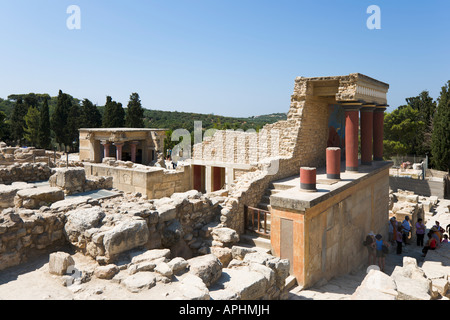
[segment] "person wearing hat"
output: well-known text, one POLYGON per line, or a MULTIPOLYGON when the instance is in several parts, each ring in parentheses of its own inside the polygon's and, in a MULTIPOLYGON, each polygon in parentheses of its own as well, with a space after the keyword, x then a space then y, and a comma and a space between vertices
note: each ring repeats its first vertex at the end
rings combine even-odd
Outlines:
POLYGON ((378 259, 378 264, 380 268, 381 271, 384 272, 385 266, 385 256, 386 254, 383 249, 387 248, 389 245, 385 243, 382 239, 382 238, 381 234, 377 234, 375 237, 376 242, 376 256, 378 259))

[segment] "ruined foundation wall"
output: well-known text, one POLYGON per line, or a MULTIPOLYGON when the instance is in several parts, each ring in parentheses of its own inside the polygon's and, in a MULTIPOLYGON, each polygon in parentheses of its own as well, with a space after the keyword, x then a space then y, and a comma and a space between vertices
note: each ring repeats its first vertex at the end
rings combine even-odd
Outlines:
POLYGON ((15 266, 25 262, 35 255, 60 247, 66 243, 63 233, 64 224, 66 219, 64 213, 55 213, 47 211, 40 211, 10 208, 4 210, 0 215, 0 270, 15 266))
POLYGON ((85 163, 84 165, 87 176, 98 176, 113 177, 113 187, 126 192, 138 192, 146 196, 150 199, 157 199, 170 196, 174 193, 187 191, 191 189, 190 177, 191 173, 189 167, 180 167, 175 171, 152 167, 146 167, 146 170, 142 169, 130 168, 101 164, 85 163))
POLYGON ((47 163, 39 162, 35 163, 28 163, 16 164, 5 166, 0 167, 0 184, 10 184, 14 182, 32 182, 48 180, 52 174, 52 170, 47 163))

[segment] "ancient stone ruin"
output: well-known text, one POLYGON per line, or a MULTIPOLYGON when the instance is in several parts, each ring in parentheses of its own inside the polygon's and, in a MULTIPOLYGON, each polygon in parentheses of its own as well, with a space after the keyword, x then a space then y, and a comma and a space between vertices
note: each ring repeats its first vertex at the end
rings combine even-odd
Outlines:
POLYGON ((308 288, 323 279, 327 280, 359 268, 367 261, 363 240, 369 231, 374 230, 387 238, 387 222, 391 213, 399 216, 404 212, 414 217, 421 214, 413 200, 413 210, 403 204, 402 195, 389 193, 389 162, 382 161, 383 113, 386 107, 387 84, 360 74, 344 76, 296 79, 287 120, 264 126, 259 132, 218 131, 196 143, 192 152, 182 151, 191 156, 179 162, 177 168, 166 168, 160 157, 164 135, 162 130, 116 129, 80 129, 80 162, 65 167, 54 162, 16 163, 0 168, 0 204, 3 210, 0 216, 0 270, 16 266, 40 254, 49 254, 49 272, 60 278, 62 287, 83 286, 93 279, 100 279, 118 284, 130 293, 140 293, 161 284, 173 285, 175 294, 168 295, 174 299, 286 299, 290 288, 295 284, 308 288), (92 261, 90 267, 79 267, 71 255, 62 250, 67 247, 92 261), (358 131, 361 126, 361 159, 358 158, 358 131), (395 196, 398 202, 390 201, 395 196))

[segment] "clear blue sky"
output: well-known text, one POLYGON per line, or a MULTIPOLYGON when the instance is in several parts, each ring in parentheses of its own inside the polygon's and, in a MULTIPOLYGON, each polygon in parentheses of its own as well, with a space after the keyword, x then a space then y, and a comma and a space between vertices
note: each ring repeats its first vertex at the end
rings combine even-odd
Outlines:
POLYGON ((105 103, 107 94, 126 105, 132 92, 139 92, 144 108, 205 113, 232 116, 246 116, 288 111, 295 77, 343 75, 358 72, 391 84, 388 98, 391 110, 405 103, 405 98, 418 95, 422 90, 428 90, 433 98, 437 98, 441 88, 450 78, 450 0, 421 1, 391 0, 288 0, 159 0, 155 1, 79 0, 0 0, 0 97, 5 98, 10 94, 36 92, 57 95, 59 89, 80 99, 87 98, 101 106, 105 103), (66 27, 67 7, 73 4, 81 8, 81 30, 70 30, 66 27), (368 5, 377 4, 381 10, 381 30, 369 30, 366 26, 368 5))

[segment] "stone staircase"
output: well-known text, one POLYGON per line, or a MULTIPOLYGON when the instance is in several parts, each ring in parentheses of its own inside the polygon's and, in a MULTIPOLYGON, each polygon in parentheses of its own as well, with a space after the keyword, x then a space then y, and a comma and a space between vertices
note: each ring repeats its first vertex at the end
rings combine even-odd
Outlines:
MULTIPOLYGON (((270 237, 271 215, 267 213, 266 220, 266 230, 270 233, 266 236, 247 230, 245 234, 241 235, 241 245, 255 246, 267 250, 271 251, 270 237)), ((262 197, 260 202, 258 203, 257 208, 263 210, 270 212, 270 196, 279 192, 282 190, 285 190, 292 187, 279 183, 271 183, 264 193, 262 197)), ((260 217, 261 221, 264 219, 263 215, 264 214, 260 213, 260 217)), ((255 215, 255 225, 257 225, 257 215, 255 215)), ((264 230, 261 228, 261 232, 264 230)))

